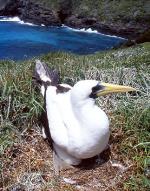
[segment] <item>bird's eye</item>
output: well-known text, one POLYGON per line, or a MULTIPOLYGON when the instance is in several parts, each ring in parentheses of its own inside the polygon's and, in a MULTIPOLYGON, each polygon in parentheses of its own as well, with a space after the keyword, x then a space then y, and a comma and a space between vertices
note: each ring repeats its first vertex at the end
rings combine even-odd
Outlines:
POLYGON ((92 88, 92 92, 95 93, 98 91, 105 89, 104 88, 99 82, 97 85, 92 88))
POLYGON ((97 91, 98 92, 104 89, 104 86, 99 83, 97 85, 92 88, 92 91, 89 97, 91 98, 95 98, 94 99, 98 97, 97 95, 97 91))

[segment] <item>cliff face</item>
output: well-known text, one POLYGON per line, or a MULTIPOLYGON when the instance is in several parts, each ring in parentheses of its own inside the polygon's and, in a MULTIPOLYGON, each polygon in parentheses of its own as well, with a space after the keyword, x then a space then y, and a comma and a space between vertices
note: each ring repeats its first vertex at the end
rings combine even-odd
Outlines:
POLYGON ((19 0, 15 0, 17 1, 13 0, 9 0, 3 1, 5 0, 0 0, 0 15, 10 16, 14 16, 19 15, 19 10, 21 3, 21 1, 19 0))
POLYGON ((23 8, 22 6, 21 11, 20 18, 25 21, 30 22, 37 24, 51 25, 55 26, 56 24, 57 26, 61 25, 61 23, 57 13, 53 10, 49 8, 38 3, 36 3, 29 1, 23 1, 23 8))
POLYGON ((8 4, 9 0, 0 0, 0 10, 3 10, 7 4, 8 4))
POLYGON ((53 25, 57 25, 57 26, 61 24, 60 20, 57 15, 56 12, 44 6, 39 3, 35 3, 29 0, 8 0, 8 1, 4 3, 3 0, 1 0, 0 3, 0 7, 1 7, 0 11, 0 15, 7 16, 18 16, 23 20, 27 22, 31 22, 37 24, 53 25))
POLYGON ((121 1, 116 0, 110 1, 112 0, 96 0, 91 2, 90 0, 50 0, 52 1, 46 0, 0 0, 0 15, 15 16, 19 16, 23 20, 28 22, 32 22, 36 24, 54 25, 58 26, 62 24, 77 28, 91 28, 107 34, 112 34, 117 35, 131 39, 135 38, 150 28, 150 2, 145 0, 139 0, 135 1, 129 0, 130 1, 120 0, 121 1))

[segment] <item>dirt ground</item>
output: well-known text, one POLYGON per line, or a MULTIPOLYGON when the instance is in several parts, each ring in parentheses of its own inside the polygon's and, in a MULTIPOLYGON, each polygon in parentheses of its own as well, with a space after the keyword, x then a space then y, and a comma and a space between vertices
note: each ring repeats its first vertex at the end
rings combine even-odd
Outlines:
POLYGON ((19 143, 15 143, 13 146, 6 150, 2 158, 1 158, 3 166, 1 174, 2 181, 0 181, 0 191, 35 191, 62 191, 66 190, 73 191, 77 190, 82 191, 112 191, 127 190, 123 187, 123 183, 129 178, 132 173, 133 165, 129 162, 127 158, 122 158, 118 151, 119 143, 117 143, 117 139, 119 139, 121 132, 113 133, 115 137, 111 137, 110 148, 108 149, 99 156, 83 161, 79 167, 73 167, 66 170, 62 170, 59 177, 54 175, 53 165, 52 152, 47 142, 43 140, 39 130, 32 129, 24 132, 19 143))

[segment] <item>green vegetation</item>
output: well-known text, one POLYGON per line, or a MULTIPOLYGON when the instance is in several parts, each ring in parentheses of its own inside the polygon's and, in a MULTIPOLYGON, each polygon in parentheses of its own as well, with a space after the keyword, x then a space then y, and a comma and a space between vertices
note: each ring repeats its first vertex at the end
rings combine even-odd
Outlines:
POLYGON ((47 0, 33 0, 31 1, 38 2, 39 2, 55 10, 57 12, 60 7, 61 4, 65 9, 64 3, 69 2, 70 7, 66 7, 66 8, 65 12, 68 8, 72 10, 72 14, 74 15, 85 16, 85 17, 89 16, 93 16, 104 22, 111 23, 113 22, 115 24, 116 22, 120 24, 127 23, 129 24, 129 20, 133 24, 140 22, 149 23, 150 21, 150 1, 144 0, 127 0, 129 1, 123 0, 97 0, 93 1, 87 0, 66 0, 68 1, 60 0, 51 1, 47 0))
MULTIPOLYGON (((111 159, 119 161, 126 166, 130 170, 121 174, 123 178, 116 182, 114 178, 113 184, 108 184, 104 186, 109 190, 131 190, 135 191, 139 189, 145 191, 150 187, 149 175, 145 172, 150 165, 149 151, 150 145, 150 128, 150 107, 149 86, 150 78, 149 74, 150 70, 150 43, 146 43, 131 48, 109 51, 87 56, 80 56, 63 53, 51 53, 40 58, 52 67, 56 68, 60 71, 61 79, 64 83, 68 83, 72 85, 77 81, 83 79, 95 79, 107 82, 130 85, 140 90, 136 95, 128 94, 111 95, 100 99, 97 102, 108 114, 111 120, 112 137, 112 147, 111 145, 112 154, 111 159)), ((38 131, 38 116, 42 109, 42 98, 39 93, 35 91, 32 82, 32 75, 35 64, 35 59, 22 62, 4 61, 0 61, 0 189, 5 190, 15 187, 21 184, 24 179, 19 177, 25 177, 30 172, 36 172, 39 178, 52 172, 43 170, 41 166, 33 170, 31 166, 35 166, 35 159, 39 161, 39 153, 43 153, 44 165, 47 165, 46 160, 46 150, 43 150, 34 155, 33 149, 29 149, 37 142, 41 143, 39 137, 32 134, 32 131, 38 131), (23 168, 23 164, 22 159, 18 158, 20 171, 18 172, 14 161, 16 157, 21 157, 21 154, 14 157, 14 146, 17 153, 16 148, 21 151, 24 159, 29 155, 29 151, 32 152, 31 158, 24 163, 26 164, 30 163, 30 168, 23 168), (6 173, 10 167, 9 175, 6 173), (24 150, 28 145, 28 151, 24 150), (15 176, 14 171, 19 173, 15 176)), ((49 190, 58 186, 57 182, 52 179, 49 182, 43 181, 41 187, 36 190, 49 190)), ((62 189, 61 186, 56 190, 74 190, 74 186, 70 185, 62 189)), ((99 176, 93 174, 93 180, 99 176)), ((92 189, 96 186, 93 181, 93 185, 92 189)), ((81 170, 82 175, 85 170, 81 170)), ((97 180, 101 181, 102 177, 97 180)), ((85 185, 89 183, 85 181, 85 185)), ((99 169, 99 173, 102 171, 99 169)))

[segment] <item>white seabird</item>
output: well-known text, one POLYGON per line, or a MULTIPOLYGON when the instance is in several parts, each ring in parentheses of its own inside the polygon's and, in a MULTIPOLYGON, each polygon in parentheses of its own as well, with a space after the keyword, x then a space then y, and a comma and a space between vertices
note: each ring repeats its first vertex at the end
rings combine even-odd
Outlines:
POLYGON ((54 166, 57 173, 61 169, 62 164, 77 165, 84 159, 90 158, 99 154, 107 147, 109 139, 110 134, 109 125, 109 121, 106 113, 95 104, 95 99, 100 96, 105 95, 110 93, 121 92, 135 91, 135 89, 131 87, 125 86, 116 85, 105 83, 99 82, 95 80, 83 80, 78 82, 72 87, 66 84, 59 84, 59 77, 58 73, 54 70, 50 70, 45 64, 37 60, 36 62, 35 73, 34 77, 41 86, 41 91, 44 97, 44 103, 46 112, 45 115, 45 120, 43 120, 44 127, 43 128, 43 137, 48 139, 49 141, 52 140, 52 145, 54 152, 54 166))

